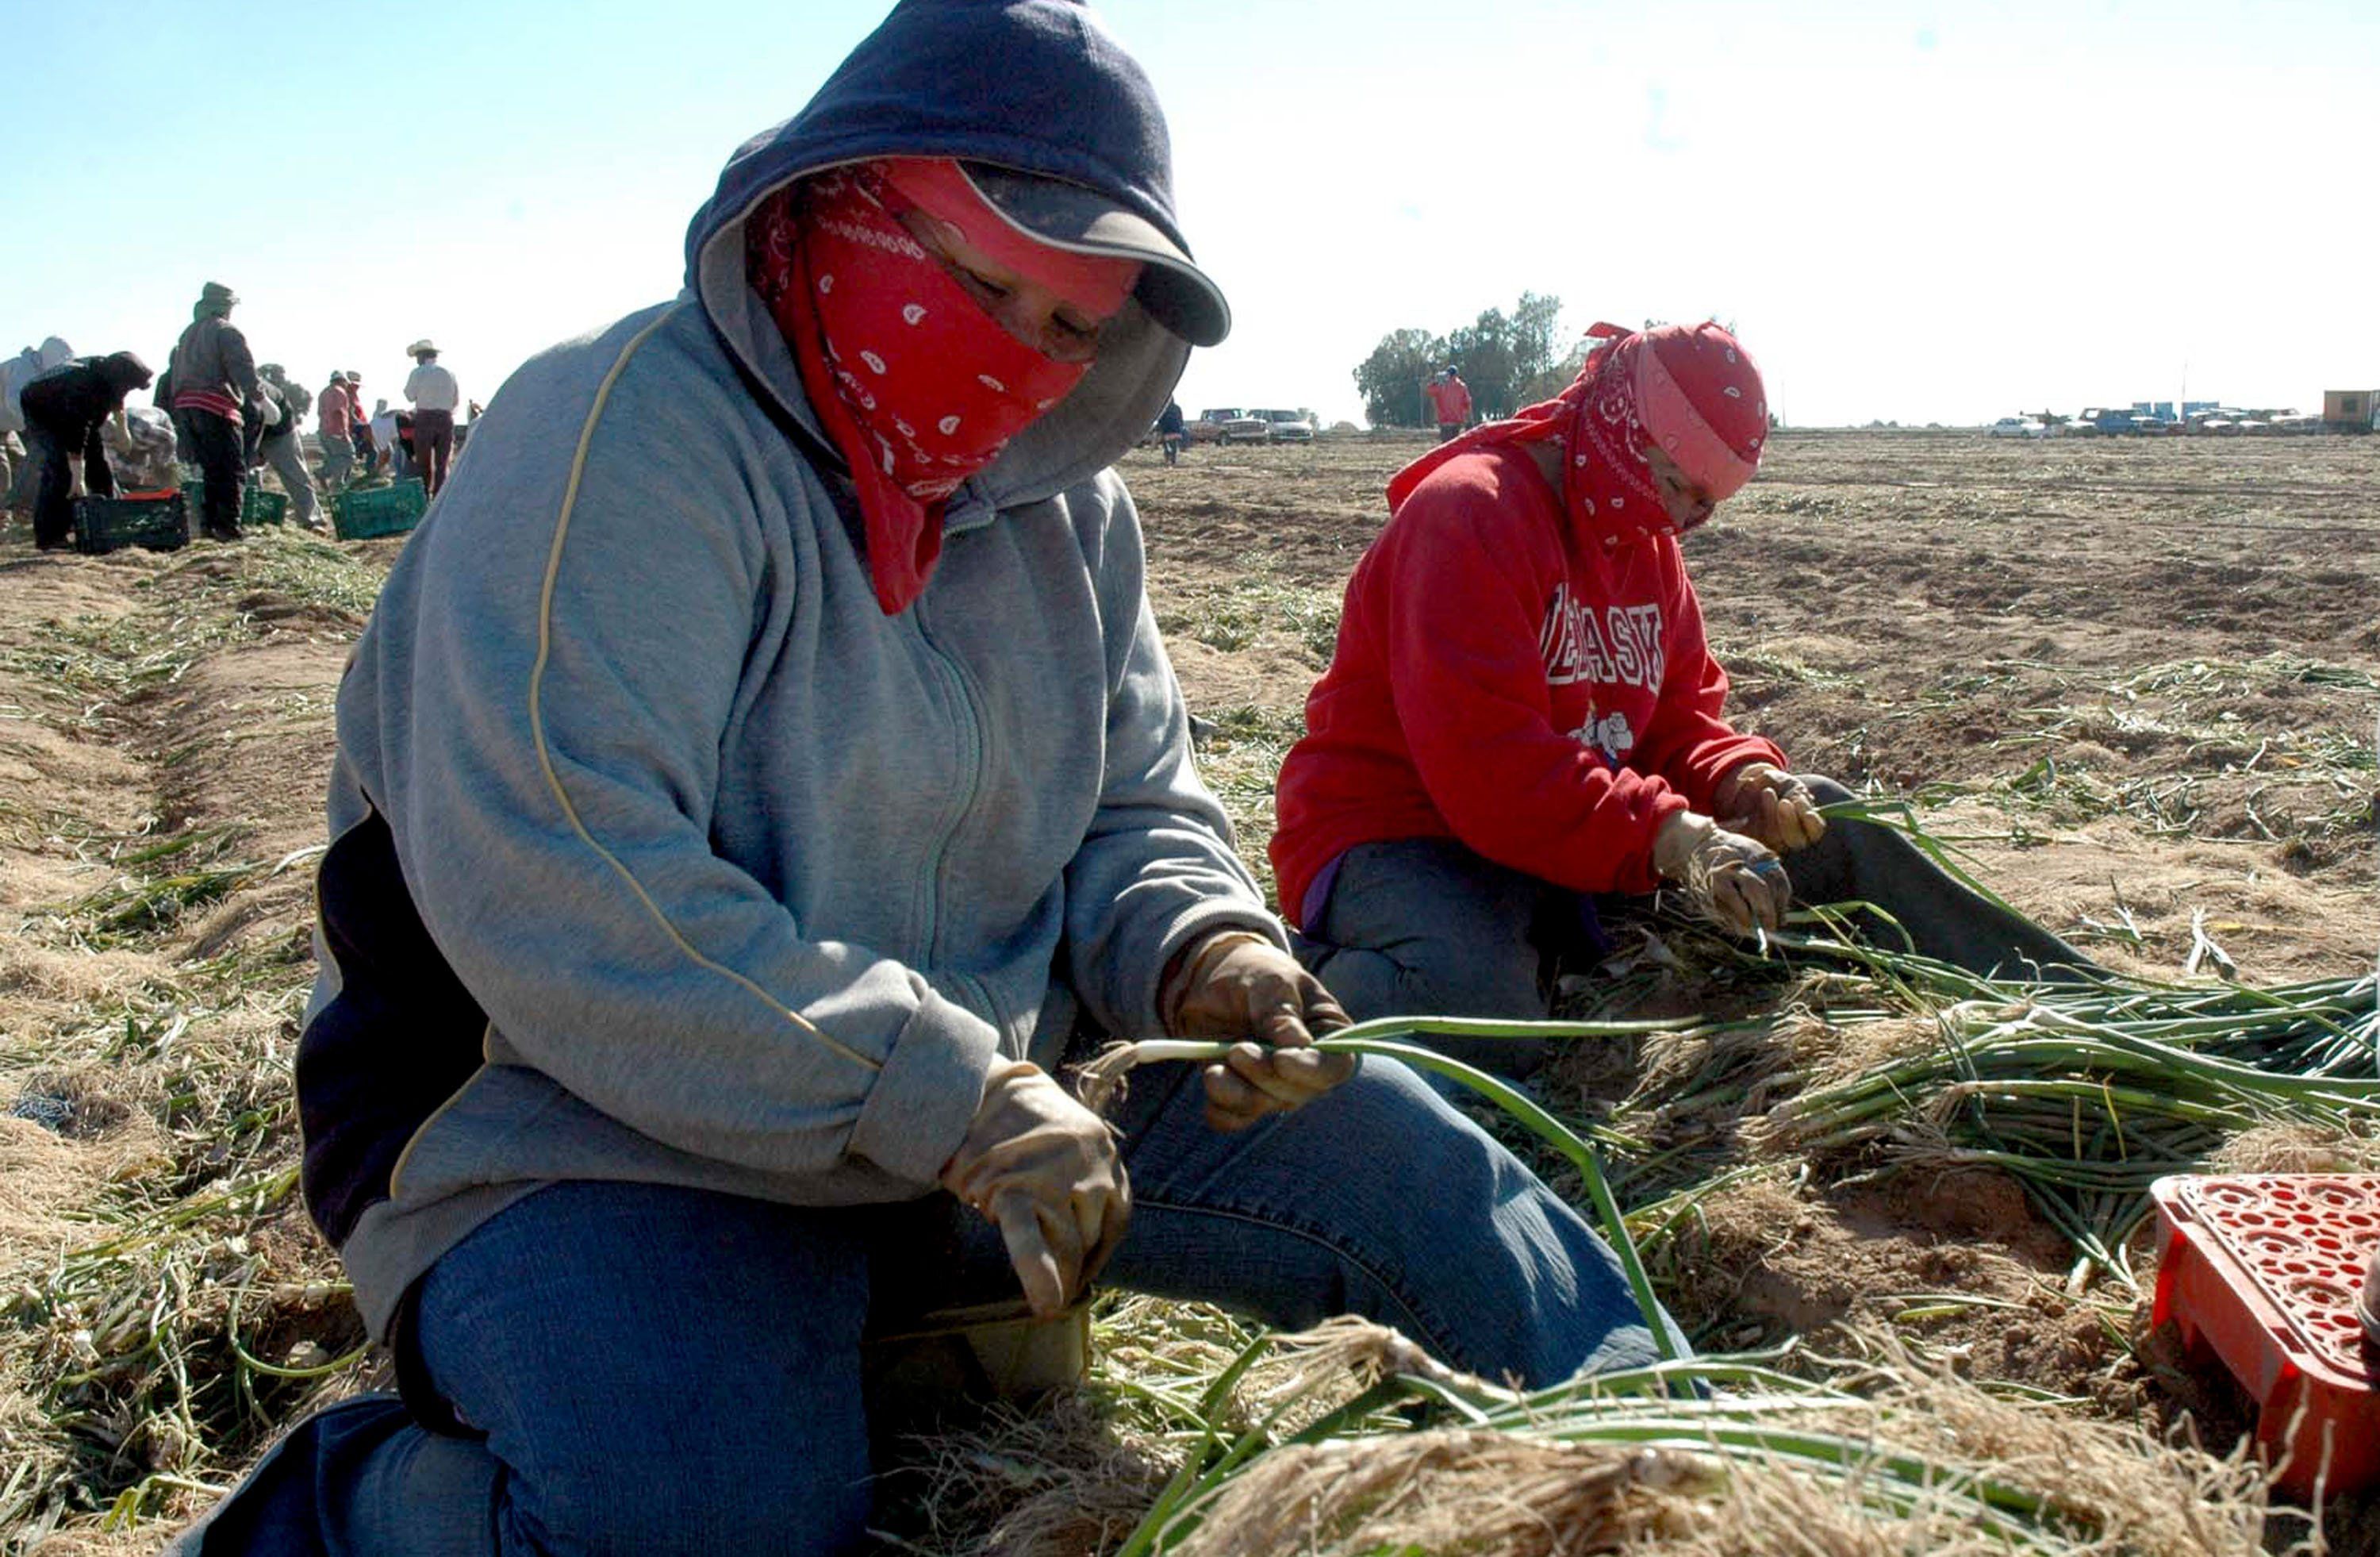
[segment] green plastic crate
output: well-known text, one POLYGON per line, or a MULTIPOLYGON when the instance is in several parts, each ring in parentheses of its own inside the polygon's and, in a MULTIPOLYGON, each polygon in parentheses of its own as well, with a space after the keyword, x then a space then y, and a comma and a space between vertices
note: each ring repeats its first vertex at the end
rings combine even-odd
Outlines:
POLYGON ((88 554, 102 554, 133 545, 162 551, 176 550, 188 543, 188 511, 182 494, 175 493, 163 497, 132 499, 85 497, 75 502, 73 511, 76 550, 88 554))
POLYGON ((334 505, 334 532, 340 540, 357 540, 403 534, 416 528, 428 505, 424 487, 419 480, 408 479, 386 487, 354 489, 340 494, 334 505))
MULTIPOLYGON (((244 485, 239 521, 241 525, 279 525, 285 522, 290 499, 285 494, 265 490, 260 482, 250 481, 244 485)), ((192 479, 184 483, 182 491, 189 513, 202 516, 204 511, 204 482, 202 479, 192 479)))

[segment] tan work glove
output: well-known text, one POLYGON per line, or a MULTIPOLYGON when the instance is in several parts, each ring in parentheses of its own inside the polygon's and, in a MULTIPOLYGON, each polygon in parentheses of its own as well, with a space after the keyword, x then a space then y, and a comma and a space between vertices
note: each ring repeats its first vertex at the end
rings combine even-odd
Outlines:
POLYGON ((1779 930, 1791 901, 1791 883, 1782 863, 1767 845, 1689 809, 1667 817, 1656 837, 1652 859, 1657 873, 1678 886, 1697 908, 1737 934, 1779 930))
POLYGON ((992 1070, 966 1137, 939 1179, 943 1187, 998 1224, 1028 1303, 1044 1319, 1062 1311, 1095 1275, 1123 1235, 1131 1208, 1126 1172, 1108 1126, 1037 1065, 1019 1061, 1003 1063, 992 1070))
POLYGON ((1307 1047, 1313 1038, 1352 1025, 1346 1013, 1315 977, 1269 940, 1248 930, 1214 931, 1179 954, 1160 1004, 1168 1032, 1176 1037, 1234 1041, 1224 1060, 1205 1069, 1206 1123, 1217 1130, 1235 1132, 1271 1113, 1290 1112, 1343 1082, 1355 1070, 1354 1056, 1318 1053, 1307 1047))
POLYGON ((1827 822, 1812 792, 1800 779, 1768 762, 1755 760, 1733 769, 1718 785, 1713 800, 1716 815, 1727 829, 1754 838, 1782 854, 1816 843, 1826 833, 1827 822))

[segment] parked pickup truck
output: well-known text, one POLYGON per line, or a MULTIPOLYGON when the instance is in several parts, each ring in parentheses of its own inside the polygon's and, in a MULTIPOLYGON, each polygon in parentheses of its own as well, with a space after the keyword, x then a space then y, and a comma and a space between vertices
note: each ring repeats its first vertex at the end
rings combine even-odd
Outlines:
POLYGON ((1266 443, 1271 439, 1272 425, 1259 415, 1233 407, 1219 407, 1203 410, 1196 420, 1188 425, 1187 431, 1192 442, 1212 442, 1227 444, 1234 443, 1266 443))

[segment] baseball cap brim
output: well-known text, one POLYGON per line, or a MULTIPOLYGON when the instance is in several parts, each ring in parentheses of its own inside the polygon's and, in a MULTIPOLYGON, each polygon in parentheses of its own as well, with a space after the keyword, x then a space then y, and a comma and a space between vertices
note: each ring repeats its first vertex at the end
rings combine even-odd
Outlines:
POLYGON ((1069 251, 1141 261, 1144 268, 1135 293, 1144 309, 1164 327, 1194 347, 1211 347, 1226 338, 1231 326, 1230 308, 1219 286, 1197 267, 1184 249, 1153 224, 1093 189, 1069 182, 974 163, 961 163, 961 169, 988 203, 1027 236, 1069 251))

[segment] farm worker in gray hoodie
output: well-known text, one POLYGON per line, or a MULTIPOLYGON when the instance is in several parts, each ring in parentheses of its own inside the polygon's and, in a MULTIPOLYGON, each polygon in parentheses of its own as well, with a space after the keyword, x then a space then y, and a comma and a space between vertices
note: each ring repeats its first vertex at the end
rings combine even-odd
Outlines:
POLYGON ((862 1539, 870 1498, 861 1338, 931 1308, 1006 1296, 1056 1313, 1091 1280, 1225 1305, 1287 1327, 1351 1310, 1393 1324, 1460 1368, 1545 1383, 1655 1353, 1612 1256, 1574 1211, 1404 1067, 1317 1055, 1305 1041, 1345 1017, 1294 962, 1192 762, 1184 703, 1153 621, 1134 504, 1111 468, 1162 408, 1193 346, 1220 340, 1229 316, 1175 224, 1165 128, 1141 72, 1087 9, 1068 0, 904 0, 795 118, 739 150, 689 231, 684 294, 527 363, 493 398, 465 460, 395 566, 343 684, 320 896, 321 972, 296 1062, 309 1209, 342 1253, 370 1333, 391 1343, 404 1395, 346 1402, 300 1425, 184 1551, 844 1551, 862 1539), (1111 1118, 1095 1117, 1052 1077, 1107 1034, 1240 1039, 1227 1064, 1146 1071, 1111 1118))

